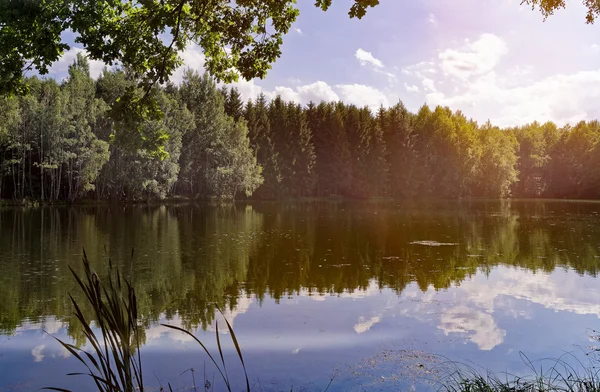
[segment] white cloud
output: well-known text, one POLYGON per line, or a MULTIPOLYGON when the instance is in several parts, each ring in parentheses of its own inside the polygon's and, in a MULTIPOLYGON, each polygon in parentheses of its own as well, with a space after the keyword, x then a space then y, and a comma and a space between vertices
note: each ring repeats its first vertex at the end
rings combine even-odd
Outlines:
POLYGON ((61 350, 59 355, 63 358, 66 359, 71 357, 72 356, 71 352, 67 350, 67 349, 63 347, 61 350))
POLYGON ((176 84, 180 84, 182 82, 184 73, 186 69, 194 70, 202 74, 205 70, 204 67, 205 61, 205 57, 201 48, 197 45, 191 44, 183 51, 178 54, 183 59, 183 65, 176 70, 171 76, 170 80, 176 84))
POLYGON ((440 66, 445 75, 452 76, 462 80, 467 80, 472 77, 484 74, 495 68, 502 56, 508 54, 508 48, 505 42, 494 34, 483 34, 474 42, 468 42, 465 46, 460 49, 447 49, 439 53, 440 66))
POLYGON ((474 343, 482 350, 490 350, 503 343, 506 331, 499 328, 490 314, 482 312, 464 305, 459 305, 442 313, 438 328, 442 330, 446 336, 452 333, 468 335, 469 339, 474 343))
MULTIPOLYGON (((206 71, 204 67, 206 59, 201 47, 195 44, 191 44, 183 51, 179 53, 179 54, 183 61, 183 65, 176 70, 171 77, 170 80, 176 84, 180 84, 183 80, 183 77, 185 70, 190 69, 202 74, 206 71)), ((229 86, 236 87, 238 90, 243 101, 256 98, 264 90, 256 84, 254 80, 247 81, 240 76, 238 82, 231 83, 229 86)), ((219 87, 224 84, 219 83, 219 87)))
POLYGON ((311 101, 316 102, 325 101, 329 102, 334 101, 339 101, 339 97, 331 87, 326 83, 322 81, 318 81, 311 84, 299 86, 292 88, 283 86, 279 86, 274 89, 273 95, 280 95, 284 100, 297 102, 303 104, 305 104, 311 101))
POLYGON ((483 121, 489 117, 493 123, 502 126, 506 126, 522 124, 537 120, 542 121, 551 120, 561 125, 568 123, 573 123, 584 119, 591 120, 598 117, 600 113, 595 103, 600 96, 600 70, 595 71, 584 71, 566 75, 553 75, 530 84, 513 87, 509 87, 499 81, 495 74, 491 73, 475 81, 456 94, 433 93, 427 96, 427 103, 434 105, 447 105, 455 109, 463 109, 476 103, 480 109, 477 120, 483 121))
MULTIPOLYGON (((195 340, 189 335, 161 325, 155 325, 145 330, 146 343, 159 339, 166 338, 173 342, 186 343, 195 340)), ((174 318, 169 320, 165 320, 165 324, 178 327, 183 327, 183 323, 179 317, 174 318)))
POLYGON ((432 61, 424 61, 410 66, 408 66, 402 69, 402 73, 405 75, 414 76, 421 78, 426 76, 430 76, 437 73, 436 67, 436 63, 432 61))
POLYGON ((297 87, 296 89, 300 95, 303 99, 315 101, 319 100, 332 101, 338 101, 339 97, 327 83, 322 81, 317 81, 317 82, 307 85, 297 87))
POLYGON ((504 267, 495 271, 495 279, 487 281, 485 283, 473 281, 466 282, 463 288, 473 303, 489 312, 493 312, 498 299, 504 297, 524 300, 541 305, 548 309, 556 311, 564 311, 582 315, 593 315, 600 319, 600 289, 595 286, 590 286, 585 290, 581 291, 582 277, 570 271, 555 271, 551 274, 534 274, 518 269, 504 267))
POLYGON ((418 93, 420 90, 418 86, 414 85, 410 85, 406 83, 404 83, 404 86, 407 92, 412 93, 418 93))
POLYGON ((373 70, 377 73, 384 75, 388 78, 388 82, 391 83, 393 83, 397 81, 397 76, 394 74, 390 72, 387 72, 377 68, 376 68, 373 70))
POLYGON ((343 85, 337 85, 336 88, 340 91, 342 99, 345 103, 353 104, 360 107, 368 106, 371 110, 376 111, 381 106, 388 107, 389 103, 388 99, 384 93, 374 87, 358 84, 347 84, 343 85))
MULTIPOLYGON (((233 328, 236 317, 247 312, 254 301, 254 298, 250 297, 250 298, 244 293, 241 294, 234 309, 226 308, 223 312, 223 314, 217 313, 215 315, 215 326, 217 322, 221 333, 228 333, 228 328, 225 320, 227 320, 233 328)), ((210 331, 214 331, 215 327, 211 325, 206 328, 210 331)))
POLYGON ((428 22, 433 25, 437 25, 438 22, 437 19, 436 15, 433 13, 429 13, 428 16, 428 22))
POLYGON ((300 28, 296 27, 292 29, 299 35, 303 35, 304 34, 302 30, 300 28))
POLYGON ((435 86, 435 83, 433 79, 426 77, 424 77, 421 81, 425 91, 436 92, 437 90, 435 86))
POLYGON ((393 83, 397 80, 397 76, 393 73, 384 70, 384 65, 382 61, 374 57, 371 52, 368 52, 360 48, 355 52, 355 57, 359 62, 362 66, 371 65, 373 70, 377 73, 384 75, 388 78, 388 83, 393 83))
MULTIPOLYGON (((241 295, 234 309, 225 309, 223 314, 215 313, 215 322, 207 327, 206 330, 214 332, 218 323, 219 333, 226 334, 229 332, 225 319, 233 326, 236 317, 247 312, 253 302, 253 298, 249 298, 245 295, 241 295)), ((145 330, 146 343, 150 342, 154 340, 166 338, 173 342, 184 343, 190 342, 194 340, 192 337, 179 331, 159 325, 154 325, 145 330)), ((168 320, 164 320, 165 324, 181 328, 184 326, 182 320, 178 315, 168 320)))
MULTIPOLYGON (((600 69, 544 76, 535 74, 539 70, 530 64, 519 63, 502 67, 501 61, 509 52, 507 44, 500 38, 492 34, 482 34, 479 38, 456 48, 447 48, 440 50, 435 61, 426 61, 404 68, 402 73, 419 81, 425 94, 426 103, 433 106, 437 105, 448 106, 454 110, 461 110, 479 122, 490 120, 495 124, 501 126, 521 125, 533 121, 553 121, 560 125, 585 120, 591 120, 600 116, 600 109, 594 104, 600 97, 600 69)), ((404 88, 412 84, 408 81, 404 88)))
POLYGON ((359 61, 361 65, 366 66, 364 65, 370 64, 374 66, 379 68, 383 68, 384 66, 381 60, 378 59, 374 57, 371 53, 366 51, 361 48, 360 48, 355 52, 355 56, 358 61, 359 61))
POLYGON ((65 326, 62 322, 57 320, 54 318, 49 318, 43 322, 43 328, 45 332, 51 335, 53 335, 57 333, 60 329, 65 327, 65 326))
MULTIPOLYGON (((60 74, 64 74, 65 76, 68 71, 68 67, 74 62, 78 54, 80 53, 87 56, 87 53, 83 48, 73 47, 65 52, 61 58, 53 64, 49 69, 49 74, 55 77, 60 74)), ((96 60, 92 60, 88 58, 89 67, 90 71, 90 76, 95 79, 100 75, 105 66, 106 66, 104 62, 96 60)))
POLYGON ((46 346, 44 345, 38 345, 32 349, 31 354, 34 358, 35 363, 36 362, 40 362, 44 359, 45 355, 43 354, 43 350, 44 350, 46 346))
POLYGON ((344 298, 351 298, 355 300, 362 299, 370 297, 379 295, 381 294, 381 290, 376 279, 370 280, 368 285, 365 289, 355 290, 351 292, 346 291, 338 296, 344 298))
POLYGON ((530 65, 517 65, 507 69, 506 73, 510 79, 513 79, 525 76, 531 75, 534 70, 534 67, 530 65))
POLYGON ((263 92, 263 88, 257 85, 254 80, 248 81, 240 77, 238 81, 229 85, 237 88, 243 101, 247 101, 250 99, 254 99, 263 92))
POLYGON ((288 101, 292 101, 300 103, 301 101, 301 97, 300 99, 299 93, 292 88, 284 86, 277 86, 274 91, 273 94, 275 96, 280 96, 283 100, 288 101))
POLYGON ((368 319, 366 319, 362 316, 360 316, 357 324, 355 324, 354 329, 357 334, 361 334, 366 332, 369 331, 372 326, 380 322, 382 318, 378 316, 374 316, 368 319))

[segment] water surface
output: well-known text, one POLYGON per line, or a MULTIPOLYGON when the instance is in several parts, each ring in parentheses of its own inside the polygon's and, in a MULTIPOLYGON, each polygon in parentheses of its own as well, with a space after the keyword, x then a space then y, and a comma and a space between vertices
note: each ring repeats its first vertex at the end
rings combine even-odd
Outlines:
MULTIPOLYGON (((96 270, 104 273, 109 256, 134 283, 145 328, 143 355, 147 383, 155 388, 170 381, 180 391, 192 387, 191 367, 200 386, 204 375, 222 388, 198 347, 183 335, 160 326, 161 322, 190 328, 211 347, 215 346, 215 306, 220 307, 233 325, 244 352, 252 384, 258 390, 324 390, 333 378, 329 391, 392 390, 409 387, 419 390, 436 390, 450 360, 516 374, 527 372, 519 351, 531 358, 557 357, 566 351, 588 352, 600 314, 600 286, 595 278, 600 264, 600 204, 588 202, 530 201, 451 201, 422 203, 336 203, 260 204, 213 207, 205 205, 0 209, 0 391, 31 391, 47 385, 84 389, 88 381, 64 374, 84 370, 51 336, 69 340, 86 347, 81 327, 73 321, 69 293, 81 297, 67 266, 80 270, 83 247, 96 270)), ((230 373, 236 375, 235 357, 229 345, 230 373)), ((228 342, 226 330, 219 333, 228 342)))

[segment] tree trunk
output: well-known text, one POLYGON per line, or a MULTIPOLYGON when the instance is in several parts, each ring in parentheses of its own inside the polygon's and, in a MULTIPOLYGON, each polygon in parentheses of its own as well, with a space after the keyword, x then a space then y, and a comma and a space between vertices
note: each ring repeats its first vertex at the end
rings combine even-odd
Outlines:
POLYGON ((56 176, 56 180, 55 193, 54 200, 58 200, 60 193, 60 187, 62 175, 62 164, 60 165, 58 165, 58 175, 56 176))
POLYGON ((40 151, 39 155, 40 169, 40 180, 41 185, 40 187, 41 197, 41 201, 43 204, 45 200, 44 179, 44 160, 43 139, 43 135, 44 134, 40 133, 40 151))
POLYGON ((21 162, 22 162, 21 167, 21 174, 22 172, 21 181, 21 185, 20 183, 21 191, 20 189, 21 194, 20 197, 23 198, 25 197, 25 185, 26 181, 25 170, 25 160, 26 162, 25 155, 25 151, 23 148, 21 162))

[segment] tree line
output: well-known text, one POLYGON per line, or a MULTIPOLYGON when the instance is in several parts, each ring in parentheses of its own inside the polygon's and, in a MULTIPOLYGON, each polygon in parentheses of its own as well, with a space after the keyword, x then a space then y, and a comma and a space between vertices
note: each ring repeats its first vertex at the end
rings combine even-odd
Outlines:
POLYGON ((96 82, 90 77, 88 61, 80 55, 69 68, 67 79, 60 84, 52 79, 30 78, 30 94, 19 97, 2 97, 0 107, 0 197, 16 199, 30 198, 43 201, 74 200, 85 198, 124 200, 136 200, 180 195, 226 198, 233 198, 240 192, 250 195, 262 182, 261 170, 252 151, 245 122, 226 115, 223 98, 212 78, 188 71, 179 87, 169 85, 164 88, 154 88, 151 93, 157 108, 143 120, 115 115, 123 96, 137 89, 134 75, 122 70, 104 71, 96 82))
POLYGON ((29 78, 30 92, 24 96, 0 97, 0 199, 33 199, 45 202, 86 199, 141 200, 183 196, 193 198, 241 198, 276 199, 337 196, 359 198, 387 197, 396 198, 432 197, 451 198, 476 197, 553 197, 596 198, 600 196, 600 144, 600 122, 594 121, 559 127, 551 122, 501 129, 488 122, 480 124, 446 107, 429 108, 426 104, 416 113, 411 113, 401 104, 376 111, 338 102, 310 103, 304 106, 275 97, 269 101, 264 94, 245 103, 235 88, 219 87, 209 75, 186 71, 181 84, 153 88, 151 92, 157 115, 129 118, 117 115, 121 97, 138 89, 135 75, 124 70, 105 70, 95 82, 90 76, 87 60, 80 55, 69 68, 68 77, 60 83, 52 79, 29 78))

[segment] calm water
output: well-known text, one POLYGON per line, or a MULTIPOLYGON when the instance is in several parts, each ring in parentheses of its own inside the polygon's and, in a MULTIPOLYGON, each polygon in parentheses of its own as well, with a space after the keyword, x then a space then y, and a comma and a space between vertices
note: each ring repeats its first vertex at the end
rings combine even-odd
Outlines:
MULTIPOLYGON (((87 380, 64 374, 83 370, 76 360, 66 354, 52 336, 86 345, 80 326, 71 322, 72 308, 67 294, 80 295, 67 266, 80 267, 83 246, 97 271, 104 271, 109 256, 135 284, 146 329, 142 352, 147 383, 154 387, 170 382, 179 390, 189 390, 192 384, 190 368, 195 368, 198 384, 202 384, 205 360, 197 346, 181 335, 158 325, 162 322, 191 328, 212 348, 215 343, 215 303, 222 308, 235 329, 244 351, 252 384, 263 390, 324 390, 334 376, 330 391, 361 390, 438 389, 436 382, 447 370, 447 359, 484 366, 497 372, 526 373, 519 350, 532 359, 558 356, 566 351, 585 352, 594 344, 591 329, 600 326, 600 286, 596 278, 600 265, 600 204, 579 202, 440 202, 424 204, 323 203, 315 204, 259 204, 230 207, 189 206, 0 209, 0 391, 32 391, 47 385, 85 389, 87 380)), ((234 354, 229 347, 230 373, 236 373, 234 354)), ((212 381, 214 372, 207 364, 206 375, 212 381)))

